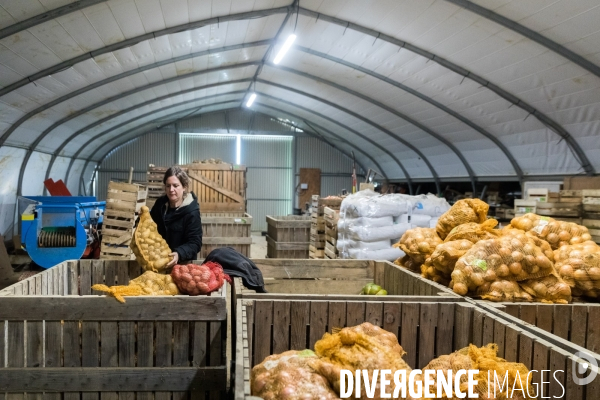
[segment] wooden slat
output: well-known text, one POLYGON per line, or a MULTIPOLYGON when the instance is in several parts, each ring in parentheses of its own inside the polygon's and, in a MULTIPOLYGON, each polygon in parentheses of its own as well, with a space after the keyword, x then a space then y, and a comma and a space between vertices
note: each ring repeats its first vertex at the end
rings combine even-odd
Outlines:
MULTIPOLYGON (((222 330, 226 328, 226 324, 218 322, 209 322, 209 365, 212 366, 224 365, 226 361, 222 359, 224 350, 223 347, 224 343, 222 341, 223 334, 222 330)), ((219 400, 221 392, 210 386, 209 400, 219 400)))
POLYGON ((401 318, 402 315, 401 310, 401 303, 397 302, 393 303, 384 303, 383 308, 384 308, 383 325, 383 329, 393 333, 399 338, 401 338, 400 332, 401 318))
MULTIPOLYGON (((118 361, 118 367, 135 367, 135 349, 136 341, 135 322, 121 321, 118 324, 118 335, 114 338, 118 343, 118 351, 115 355, 118 361)), ((119 392, 118 395, 119 400, 132 400, 136 397, 134 392, 119 392)), ((106 322, 102 323, 106 325, 106 322)))
POLYGON ((548 384, 550 380, 546 374, 545 376, 544 383, 542 383, 542 373, 541 371, 549 369, 548 361, 549 354, 549 350, 548 346, 537 341, 534 341, 533 344, 534 353, 533 360, 533 368, 539 372, 532 374, 532 383, 537 383, 538 396, 549 397, 548 384))
POLYGON ((309 336, 309 348, 314 348, 316 341, 320 340, 327 329, 328 307, 328 302, 314 302, 310 304, 310 313, 309 336))
POLYGON ((281 353, 290 349, 290 344, 289 331, 291 314, 289 301, 279 301, 273 304, 273 354, 281 353))
POLYGON ((28 391, 72 391, 76 390, 84 392, 113 391, 120 391, 128 388, 135 387, 142 391, 167 390, 193 390, 201 384, 208 383, 217 387, 225 387, 226 379, 225 366, 218 367, 205 367, 200 370, 191 367, 183 368, 111 368, 44 368, 28 370, 18 369, 5 369, 0 376, 0 391, 11 391, 20 390, 27 385, 28 391))
POLYGON ((6 296, 2 298, 3 305, 0 309, 0 319, 11 320, 75 320, 85 316, 85 320, 102 321, 117 321, 131 319, 134 315, 136 320, 157 320, 166 321, 189 320, 189 316, 193 315, 195 320, 202 321, 226 320, 226 306, 224 298, 214 297, 194 297, 184 296, 162 297, 150 296, 128 297, 125 304, 121 304, 111 297, 85 296, 72 297, 50 296, 38 296, 16 297, 6 296), (40 307, 41 300, 45 306, 40 307))
POLYGON ((508 360, 517 360, 518 348, 518 339, 519 333, 510 325, 505 328, 505 343, 504 358, 508 360))
POLYGON ((473 330, 472 328, 473 339, 472 341, 474 345, 480 347, 488 343, 483 343, 483 323, 484 315, 481 310, 475 309, 473 315, 473 330))
POLYGON ((523 363, 527 369, 533 369, 533 341, 531 337, 527 335, 521 333, 519 336, 519 344, 518 357, 516 361, 523 363))
MULTIPOLYGON (((243 197, 236 193, 221 186, 216 182, 204 176, 198 172, 190 170, 189 174, 190 178, 199 182, 206 186, 211 188, 211 189, 220 193, 232 200, 238 203, 242 203, 245 201, 243 197)), ((213 202, 217 199, 213 199, 212 198, 213 202)))
POLYGON ((548 332, 552 332, 553 327, 553 323, 554 305, 537 305, 537 309, 536 326, 548 332))
MULTIPOLYGON (((172 360, 172 346, 173 326, 173 322, 156 322, 155 326, 156 328, 156 337, 155 342, 156 346, 155 351, 155 367, 159 367, 165 370, 171 369, 162 367, 170 367, 172 360)), ((155 391, 155 400, 170 400, 171 394, 168 390, 173 388, 169 388, 164 391, 155 391)))
MULTIPOLYGON (((61 330, 61 321, 45 321, 45 368, 51 368, 62 367, 61 330)), ((44 398, 46 400, 61 400, 61 393, 45 393, 44 398)))
POLYGON ((254 363, 255 365, 263 361, 268 356, 272 353, 270 347, 272 341, 271 332, 273 305, 272 301, 255 301, 254 318, 255 336, 260 339, 256 341, 254 348, 254 363))
MULTIPOLYGON (((153 367, 154 363, 154 322, 143 322, 141 321, 137 323, 137 367, 153 367)), ((154 395, 150 392, 136 392, 137 400, 153 400, 154 395)), ((128 357, 124 355, 124 359, 128 361, 128 357)))
POLYGON ((486 345, 490 343, 494 343, 494 319, 492 318, 488 315, 485 315, 483 321, 482 344, 482 345, 486 345))
MULTIPOLYGON (((64 321, 63 329, 64 363, 64 368, 75 367, 81 367, 80 344, 80 329, 78 321, 64 321)), ((66 400, 80 400, 80 392, 70 392, 65 389, 64 398, 66 400)))
MULTIPOLYGON (((25 363, 24 359, 25 329, 25 321, 20 321, 16 322, 8 322, 7 331, 7 368, 15 368, 24 367, 25 363)), ((24 396, 22 386, 12 391, 13 393, 8 394, 8 400, 23 400, 24 396)), ((9 369, 4 369, 0 375, 0 379, 7 377, 9 369)), ((11 391, 11 390, 4 388, 0 383, 0 391, 11 391)))
POLYGON ((567 361, 565 356, 552 347, 549 354, 549 368, 551 371, 552 376, 550 377, 549 392, 552 395, 556 398, 564 398, 564 392, 566 385, 566 379, 567 381, 566 372, 567 367, 566 365, 567 361))
POLYGON ((290 349, 295 350, 302 350, 308 347, 308 342, 306 333, 307 329, 306 329, 309 322, 309 302, 303 301, 291 301, 291 326, 290 349))
POLYGON ((430 304, 420 304, 419 327, 419 343, 418 368, 424 368, 429 362, 435 358, 435 331, 438 314, 438 309, 437 304, 434 303, 430 304))
MULTIPOLYGON (((189 342, 190 334, 190 325, 188 321, 173 322, 173 366, 178 367, 189 367, 190 344, 189 342)), ((173 400, 182 400, 187 397, 187 391, 177 391, 172 393, 173 397, 173 400)))
MULTIPOLYGON (((117 322, 102 322, 100 325, 101 343, 100 366, 104 368, 119 367, 118 358, 118 331, 117 322)), ((118 399, 117 392, 103 391, 101 393, 101 400, 114 400, 118 399)))
POLYGON ((91 261, 89 260, 79 260, 80 278, 80 295, 91 295, 92 276, 91 261))
POLYGON ((562 305, 554 305, 553 322, 553 329, 552 333, 568 341, 571 322, 571 307, 562 305))
MULTIPOLYGON (((82 367, 99 367, 99 341, 100 337, 99 322, 91 321, 82 321, 81 326, 82 334, 81 338, 82 367)), ((82 393, 82 400, 99 400, 99 392, 87 392, 82 393)))
POLYGON ((504 359, 505 349, 506 327, 505 323, 501 322, 497 320, 494 320, 494 335, 493 342, 498 345, 498 356, 504 359))
POLYGON ((365 321, 366 306, 364 301, 359 302, 348 302, 347 305, 346 322, 346 326, 352 327, 353 326, 359 325, 365 321))
POLYGON ((472 326, 472 315, 473 305, 456 304, 455 309, 454 336, 453 334, 454 342, 454 349, 460 349, 469 345, 473 341, 472 326))
POLYGON ((572 305, 571 326, 571 332, 569 340, 574 343, 580 346, 585 347, 585 342, 587 330, 587 307, 582 305, 572 305))
POLYGON ((68 270, 68 274, 69 294, 72 295, 79 295, 79 261, 67 261, 68 270))
POLYGON ((368 322, 376 326, 383 326, 383 303, 379 302, 365 302, 365 322, 368 322))
MULTIPOLYGON (((100 284, 105 284, 104 277, 104 266, 105 260, 92 260, 92 280, 91 285, 100 284)), ((103 295, 104 293, 96 290, 92 290, 91 293, 93 295, 103 295)))
POLYGON ((454 305, 439 303, 438 308, 437 328, 436 335, 436 355, 438 356, 451 353, 453 349, 452 346, 453 344, 452 339, 454 320, 454 305))
POLYGON ((417 355, 418 350, 417 343, 418 333, 417 329, 419 321, 419 304, 411 303, 406 303, 402 305, 402 310, 401 335, 400 342, 403 348, 407 353, 404 358, 408 365, 413 369, 417 368, 417 355))
POLYGON ((585 347, 589 350, 596 353, 600 353, 600 306, 594 305, 590 305, 588 308, 588 325, 586 345, 585 347))
POLYGON ((346 326, 346 302, 340 301, 329 301, 328 326, 328 332, 331 334, 334 328, 342 328, 346 326))

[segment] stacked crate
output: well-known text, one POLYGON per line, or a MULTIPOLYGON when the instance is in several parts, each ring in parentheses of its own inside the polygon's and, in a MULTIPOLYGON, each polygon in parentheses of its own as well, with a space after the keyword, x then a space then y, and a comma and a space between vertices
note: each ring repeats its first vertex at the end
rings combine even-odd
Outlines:
POLYGON ((307 259, 309 254, 311 220, 311 216, 294 216, 266 216, 266 220, 268 225, 267 246, 267 258, 273 258, 300 259, 307 259))
POLYGON ((588 228, 592 236, 592 240, 599 244, 600 244, 600 190, 582 190, 582 218, 583 216, 582 224, 588 228))
POLYGON ((338 258, 338 250, 336 246, 337 242, 338 234, 338 230, 339 210, 329 207, 324 207, 325 231, 326 238, 325 249, 325 258, 330 259, 334 259, 338 258))
POLYGON ((560 192, 558 201, 540 202, 538 200, 536 207, 536 213, 539 215, 551 217, 558 220, 580 224, 581 222, 581 191, 575 190, 562 190, 560 192))
POLYGON ((155 202, 158 198, 165 194, 163 180, 167 167, 157 167, 150 165, 147 171, 147 192, 148 190, 146 205, 151 209, 155 202))
POLYGON ((116 182, 110 181, 108 187, 105 212, 103 218, 101 249, 100 259, 127 260, 132 259, 132 252, 129 246, 133 237, 133 230, 137 214, 146 203, 147 191, 146 186, 135 184, 116 182))
POLYGON ((311 234, 309 250, 309 258, 324 258, 325 254, 325 248, 326 240, 325 227, 324 208, 327 207, 338 211, 341 205, 342 199, 337 197, 329 198, 322 198, 317 195, 312 195, 312 202, 311 225, 311 234))

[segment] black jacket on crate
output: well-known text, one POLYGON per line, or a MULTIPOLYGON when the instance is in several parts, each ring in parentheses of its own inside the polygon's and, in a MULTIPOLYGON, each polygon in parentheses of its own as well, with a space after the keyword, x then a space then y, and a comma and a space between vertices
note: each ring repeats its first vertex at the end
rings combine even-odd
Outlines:
POLYGON ((265 289, 262 273, 258 267, 252 261, 242 254, 229 247, 213 249, 207 256, 204 261, 205 262, 211 261, 219 263, 223 268, 224 272, 231 277, 241 277, 244 285, 248 288, 256 291, 259 293, 268 293, 265 289))
POLYGON ((174 209, 169 209, 168 197, 165 195, 157 199, 150 212, 151 217, 157 225, 158 233, 165 239, 171 250, 178 253, 179 259, 178 263, 197 259, 199 253, 202 245, 202 240, 203 232, 201 223, 200 208, 195 194, 191 191, 184 199, 182 205, 174 209))

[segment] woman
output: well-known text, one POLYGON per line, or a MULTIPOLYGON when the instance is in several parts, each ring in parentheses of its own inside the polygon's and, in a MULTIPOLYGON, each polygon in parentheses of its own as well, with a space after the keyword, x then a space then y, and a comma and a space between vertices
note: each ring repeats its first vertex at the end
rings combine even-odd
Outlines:
POLYGON ((174 259, 166 266, 170 267, 181 262, 195 260, 202 246, 202 229, 199 205, 195 194, 188 192, 190 179, 187 174, 178 166, 173 166, 166 171, 163 180, 166 194, 158 199, 150 211, 151 217, 157 225, 159 234, 164 238, 173 252, 169 255, 174 259))

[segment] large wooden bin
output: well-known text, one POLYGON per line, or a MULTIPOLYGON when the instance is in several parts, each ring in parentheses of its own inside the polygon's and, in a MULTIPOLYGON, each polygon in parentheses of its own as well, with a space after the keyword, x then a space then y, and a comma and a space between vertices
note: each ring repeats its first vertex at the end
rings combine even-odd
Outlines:
POLYGON ((127 398, 150 399, 186 399, 191 394, 192 398, 225 399, 228 385, 228 363, 226 355, 228 333, 227 324, 227 286, 212 296, 154 296, 126 297, 126 304, 121 304, 114 298, 101 295, 89 288, 95 283, 126 284, 142 272, 136 262, 105 260, 64 262, 0 292, 0 321, 2 325, 0 332, 0 397, 4 398, 4 392, 17 399, 30 398, 60 400, 89 400, 127 398))
POLYGON ((308 258, 310 240, 311 216, 267 216, 266 219, 268 225, 267 248, 267 257, 272 258, 305 259, 308 258))
POLYGON ((555 335, 565 340, 600 355, 600 304, 594 303, 556 304, 525 303, 502 303, 492 305, 510 315, 555 335))
MULTIPOLYGON (((548 371, 544 376, 544 396, 576 400, 595 399, 600 391, 600 379, 596 378, 592 383, 586 386, 577 386, 571 377, 573 370, 579 368, 592 368, 572 353, 550 342, 548 337, 531 332, 518 325, 512 317, 503 318, 471 304, 463 302, 400 302, 287 300, 283 299, 261 300, 242 300, 238 300, 236 317, 239 328, 236 333, 235 400, 243 400, 250 395, 250 384, 251 368, 269 355, 291 350, 314 348, 314 343, 335 327, 355 326, 364 322, 369 322, 394 333, 407 354, 403 357, 411 368, 422 368, 435 358, 465 347, 471 343, 479 346, 494 342, 499 346, 499 356, 509 361, 522 362, 530 370, 550 370, 557 380, 548 378, 548 371)), ((540 385, 540 373, 533 374, 533 382, 540 385)))
POLYGON ((232 291, 234 301, 240 298, 265 299, 273 298, 323 300, 359 300, 365 297, 358 295, 366 283, 375 282, 388 291, 388 296, 368 296, 379 301, 395 301, 403 299, 403 296, 448 296, 452 298, 462 298, 446 287, 425 279, 417 274, 386 261, 358 260, 304 260, 282 259, 252 259, 263 275, 266 290, 270 293, 257 293, 253 290, 244 287, 241 278, 234 278, 234 287, 232 291))
POLYGON ((248 257, 250 256, 250 248, 252 243, 251 230, 253 217, 246 213, 206 213, 201 210, 201 214, 203 231, 203 244, 199 255, 199 259, 204 259, 213 250, 217 248, 227 247, 231 247, 240 253, 248 257))

